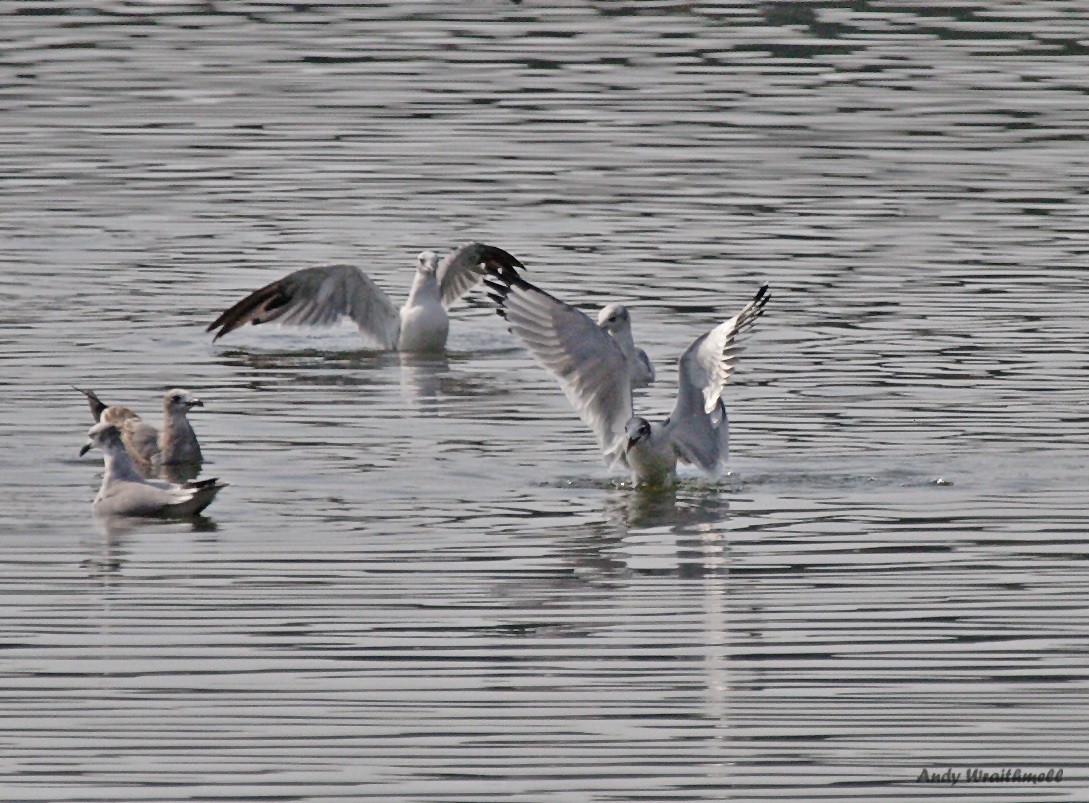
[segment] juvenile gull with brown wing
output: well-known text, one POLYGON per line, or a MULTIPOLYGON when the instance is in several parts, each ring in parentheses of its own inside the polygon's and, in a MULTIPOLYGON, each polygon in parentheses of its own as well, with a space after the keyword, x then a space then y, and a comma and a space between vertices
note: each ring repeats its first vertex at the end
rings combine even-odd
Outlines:
POLYGON ((155 462, 167 465, 182 463, 200 463, 203 458, 196 435, 187 417, 188 412, 196 407, 204 407, 203 402, 185 389, 175 388, 166 392, 163 398, 163 422, 160 430, 143 420, 129 408, 118 405, 105 405, 93 391, 76 388, 87 397, 88 403, 96 422, 106 422, 118 427, 123 444, 133 460, 145 467, 155 462))

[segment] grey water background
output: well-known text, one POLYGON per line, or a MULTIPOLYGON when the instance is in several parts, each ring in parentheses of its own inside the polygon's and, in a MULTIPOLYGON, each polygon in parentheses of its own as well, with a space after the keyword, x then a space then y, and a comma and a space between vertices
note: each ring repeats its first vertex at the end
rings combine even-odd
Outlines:
POLYGON ((1089 10, 1078 2, 652 2, 301 4, 0 1, 0 796, 5 800, 1085 800, 1089 783, 1089 586, 1087 194, 1089 187, 1089 10), (363 352, 350 330, 312 336, 249 329, 213 345, 202 327, 243 293, 301 266, 357 263, 399 300, 407 289, 416 252, 472 239, 499 244, 523 259, 533 280, 587 309, 625 300, 661 378, 636 404, 655 417, 670 410, 677 355, 768 280, 774 295, 727 393, 732 425, 731 474, 715 483, 687 474, 674 494, 646 494, 609 475, 553 380, 510 338, 478 292, 455 311, 448 356, 426 359, 363 352), (102 464, 76 455, 90 420, 73 382, 155 418, 163 389, 184 385, 208 404, 193 417, 209 460, 203 472, 232 482, 200 522, 105 525, 90 514, 102 464), (921 768, 1064 768, 1062 784, 917 784, 921 768))

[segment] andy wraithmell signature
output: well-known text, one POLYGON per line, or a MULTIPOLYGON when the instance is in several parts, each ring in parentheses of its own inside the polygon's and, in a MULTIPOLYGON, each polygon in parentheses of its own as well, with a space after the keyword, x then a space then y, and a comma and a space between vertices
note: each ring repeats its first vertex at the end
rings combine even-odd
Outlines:
POLYGON ((1063 768, 1035 771, 1031 771, 1018 768, 991 769, 969 768, 957 772, 951 768, 941 769, 929 769, 924 768, 915 780, 919 782, 940 783, 952 785, 960 783, 1054 783, 1061 782, 1063 778, 1063 768))

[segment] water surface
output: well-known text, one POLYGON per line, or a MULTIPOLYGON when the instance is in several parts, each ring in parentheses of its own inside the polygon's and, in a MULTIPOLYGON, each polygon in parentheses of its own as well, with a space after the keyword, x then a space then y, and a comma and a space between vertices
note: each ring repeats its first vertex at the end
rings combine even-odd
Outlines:
POLYGON ((1089 729, 1086 254, 1089 15, 1078 3, 481 3, 338 5, 0 2, 0 433, 0 648, 0 786, 9 800, 1080 800, 1086 796, 1089 729), (687 473, 674 493, 641 493, 607 472, 553 380, 508 336, 479 293, 455 311, 448 355, 429 359, 363 352, 353 335, 241 332, 213 345, 203 326, 243 293, 298 267, 341 261, 359 265, 400 301, 418 251, 472 239, 495 243, 520 256, 535 281, 587 309, 624 300, 661 379, 636 402, 651 417, 670 411, 678 356, 696 336, 735 312, 765 280, 774 294, 729 392, 732 473, 715 483, 687 473), (77 455, 89 417, 71 382, 152 417, 165 387, 188 386, 208 403, 195 417, 211 475, 232 482, 198 523, 97 523, 89 511, 102 467, 77 455), (1061 785, 919 784, 921 769, 1064 768, 1061 785))

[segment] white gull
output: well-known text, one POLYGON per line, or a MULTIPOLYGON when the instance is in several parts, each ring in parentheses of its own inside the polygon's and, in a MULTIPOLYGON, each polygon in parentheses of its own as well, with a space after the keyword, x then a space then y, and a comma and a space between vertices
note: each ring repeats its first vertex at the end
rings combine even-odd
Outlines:
POLYGON ((92 512, 102 516, 153 516, 176 517, 192 516, 198 514, 212 502, 219 490, 227 485, 216 478, 179 484, 158 480, 145 479, 137 470, 122 441, 120 429, 113 423, 101 420, 88 431, 88 444, 80 451, 81 456, 91 447, 102 449, 105 469, 102 485, 92 504, 92 512))
POLYGON ((398 310, 389 297, 374 281, 356 267, 344 265, 305 268, 294 272, 255 291, 225 311, 207 327, 208 331, 216 330, 214 341, 245 324, 277 323, 292 326, 329 326, 347 317, 352 320, 369 346, 381 350, 396 350, 404 352, 431 352, 444 350, 449 328, 448 308, 480 282, 485 266, 509 268, 522 267, 518 259, 498 247, 472 242, 442 257, 431 250, 418 255, 415 277, 405 304, 398 310))
POLYGON ((679 359, 678 394, 673 411, 665 421, 652 423, 633 413, 631 359, 619 343, 581 312, 521 278, 514 270, 490 267, 485 281, 498 312, 505 318, 512 333, 524 343, 536 360, 558 379, 569 401, 594 432, 608 465, 626 465, 637 483, 662 484, 674 481, 677 461, 694 465, 712 477, 720 473, 728 457, 728 420, 722 392, 743 347, 738 337, 749 332, 769 300, 768 287, 763 284, 750 302, 736 315, 697 338, 679 359))

